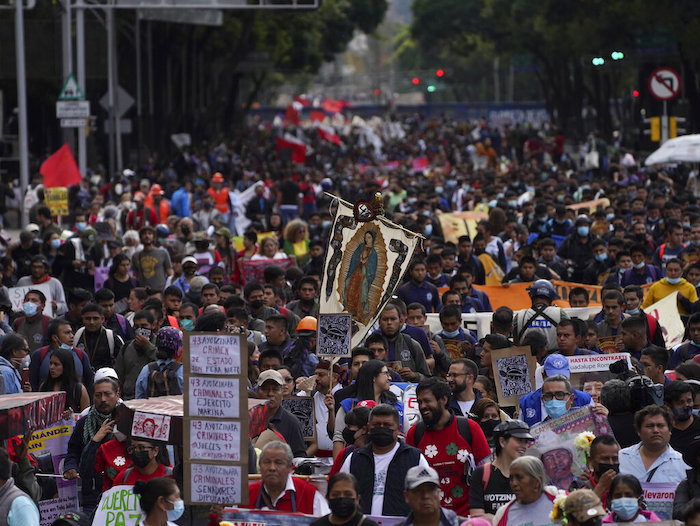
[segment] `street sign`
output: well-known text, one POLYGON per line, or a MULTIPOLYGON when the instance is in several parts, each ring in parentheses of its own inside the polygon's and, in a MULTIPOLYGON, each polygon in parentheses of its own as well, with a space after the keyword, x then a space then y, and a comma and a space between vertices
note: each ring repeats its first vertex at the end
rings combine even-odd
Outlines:
MULTIPOLYGON (((132 119, 120 119, 119 124, 120 122, 120 133, 124 135, 124 134, 128 134, 132 133, 132 119)), ((104 130, 106 134, 111 133, 112 127, 110 120, 104 120, 104 130)))
POLYGON ((681 87, 681 76, 674 70, 667 67, 657 69, 649 76, 648 87, 652 96, 659 100, 665 101, 673 99, 679 95, 681 87))
MULTIPOLYGON (((135 101, 133 97, 125 90, 121 86, 117 86, 115 94, 115 116, 119 118, 123 116, 133 105, 135 101)), ((107 92, 99 101, 100 106, 109 112, 109 98, 107 92)))
POLYGON ((60 119, 84 119, 90 117, 90 101, 82 101, 78 100, 70 101, 64 100, 62 101, 57 101, 56 106, 56 117, 60 119))
POLYGON ((84 100, 85 98, 84 93, 77 81, 73 73, 69 74, 64 83, 61 91, 58 98, 59 101, 65 101, 84 100))
POLYGON ((86 125, 86 119, 82 119, 61 119, 60 124, 61 128, 80 128, 86 125))

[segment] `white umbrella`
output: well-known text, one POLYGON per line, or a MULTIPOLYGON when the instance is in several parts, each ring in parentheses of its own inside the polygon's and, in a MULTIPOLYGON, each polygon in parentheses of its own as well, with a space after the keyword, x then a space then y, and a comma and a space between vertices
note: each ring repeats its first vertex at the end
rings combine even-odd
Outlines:
POLYGON ((646 159, 644 164, 648 166, 656 164, 688 162, 700 162, 700 134, 686 135, 671 139, 666 142, 646 159))

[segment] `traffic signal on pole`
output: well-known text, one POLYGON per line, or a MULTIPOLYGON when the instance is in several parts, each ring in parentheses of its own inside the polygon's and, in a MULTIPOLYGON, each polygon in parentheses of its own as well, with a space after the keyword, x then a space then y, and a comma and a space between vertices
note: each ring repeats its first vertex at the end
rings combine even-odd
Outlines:
POLYGON ((414 85, 418 85, 420 83, 420 79, 417 77, 413 77, 412 82, 414 85))
POLYGON ((427 91, 431 93, 436 91, 436 87, 434 85, 430 85, 427 87, 427 91))
POLYGON ((445 73, 443 69, 438 69, 436 72, 436 76, 439 77, 443 77, 445 73))
POLYGON ((638 98, 640 95, 640 94, 639 90, 635 89, 632 92, 632 94, 634 98, 638 98))
POLYGON ((613 51, 611 54, 611 58, 614 60, 620 60, 624 59, 624 53, 619 51, 613 51))
POLYGON ((605 62, 604 58, 600 57, 594 57, 592 60, 592 64, 595 66, 602 66, 605 62))

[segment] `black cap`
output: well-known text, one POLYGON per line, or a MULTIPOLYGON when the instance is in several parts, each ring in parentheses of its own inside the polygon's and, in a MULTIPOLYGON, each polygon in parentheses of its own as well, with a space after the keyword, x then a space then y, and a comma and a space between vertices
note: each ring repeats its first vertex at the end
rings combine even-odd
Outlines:
POLYGON ((499 423, 494 429, 494 437, 506 436, 506 435, 517 438, 534 439, 530 433, 530 427, 525 422, 518 420, 510 420, 499 423))

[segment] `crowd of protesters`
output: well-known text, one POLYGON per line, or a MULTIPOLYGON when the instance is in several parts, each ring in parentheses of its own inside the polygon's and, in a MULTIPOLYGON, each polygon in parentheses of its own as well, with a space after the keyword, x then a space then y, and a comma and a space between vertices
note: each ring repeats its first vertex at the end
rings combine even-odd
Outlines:
MULTIPOLYGON (((135 485, 147 524, 164 524, 183 515, 181 457, 170 458, 165 443, 131 436, 114 419, 115 408, 125 400, 182 394, 183 370, 180 358, 184 332, 224 331, 244 334, 248 342, 248 396, 268 401, 268 427, 251 441, 249 470, 261 476, 250 484, 248 508, 308 513, 320 517, 315 524, 375 525, 366 515, 406 517, 405 524, 488 524, 513 526, 550 524, 558 492, 570 492, 563 509, 570 524, 659 521, 646 507, 641 483, 677 484, 672 516, 694 525, 700 524, 700 214, 696 192, 697 174, 683 166, 643 168, 616 136, 609 143, 595 134, 575 148, 552 125, 491 127, 487 123, 413 118, 337 126, 338 141, 327 141, 314 127, 290 128, 280 148, 281 129, 255 122, 233 139, 182 151, 170 162, 158 159, 110 179, 94 173, 69 190, 70 215, 57 221, 44 201, 40 175, 36 173, 25 198, 30 222, 15 239, 5 239, 0 264, 0 376, 2 393, 66 391, 65 418, 80 414, 67 451, 63 477, 81 481, 81 513, 90 515, 104 491, 117 484, 135 485), (379 316, 378 323, 349 359, 334 364, 314 354, 325 248, 333 221, 333 194, 353 203, 381 193, 386 217, 425 238, 399 288, 379 316), (615 434, 597 436, 580 479, 571 473, 571 451, 557 446, 529 455, 532 426, 585 406, 607 418, 615 434), (538 388, 515 407, 499 406, 492 352, 518 345, 529 346, 538 363, 538 388), (589 375, 573 386, 567 357, 601 353, 600 340, 612 337, 631 357, 632 369, 589 375), (584 316, 557 306, 552 279, 600 287, 600 312, 584 316), (678 346, 666 348, 663 325, 644 309, 675 292, 686 334, 678 346), (504 306, 493 309, 488 294, 473 285, 527 283, 532 308, 517 312, 504 306), (316 438, 305 441, 299 420, 283 406, 284 398, 309 395, 315 404, 316 438), (449 237, 439 215, 461 211, 484 212, 474 236, 449 237), (310 456, 331 469, 326 496, 293 471, 310 456), (415 385, 420 422, 405 429, 401 388, 407 382, 415 385), (462 314, 493 312, 490 332, 478 335, 463 327, 462 314), (27 287, 21 306, 13 308, 8 288, 27 287), (440 331, 428 329, 427 314, 439 314, 440 331), (301 143, 306 162, 292 164, 296 151, 301 143), (458 341, 459 356, 447 350, 458 341)), ((27 449, 17 445, 0 455, 0 503, 11 526, 38 524, 36 480, 27 449)), ((588 307, 588 288, 571 289, 570 307, 588 307)), ((77 524, 85 518, 78 512, 56 524, 77 524)))

